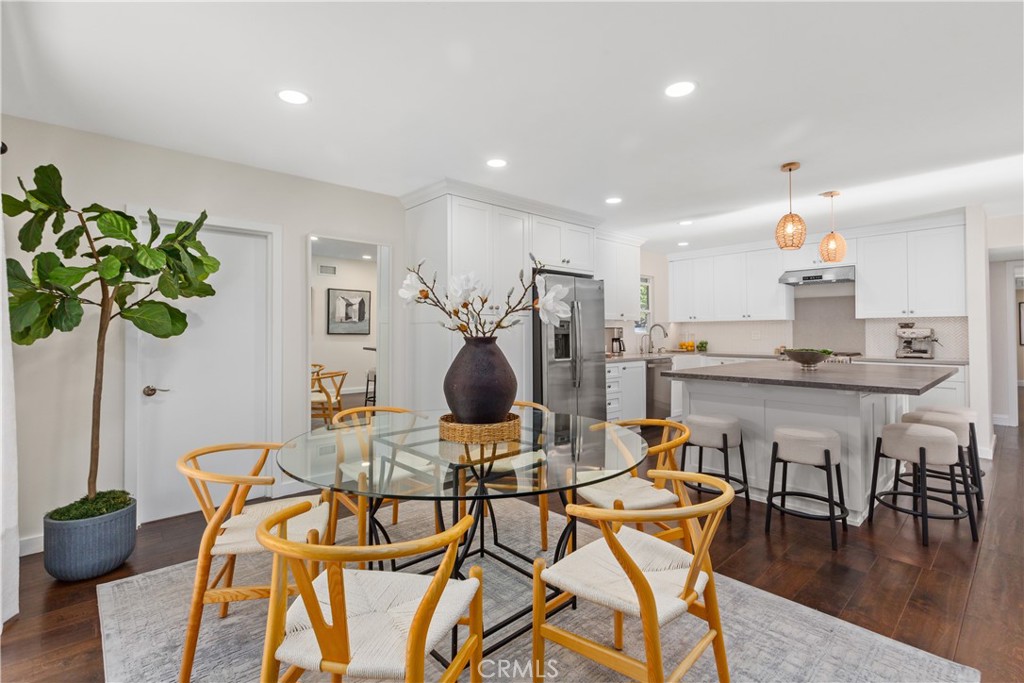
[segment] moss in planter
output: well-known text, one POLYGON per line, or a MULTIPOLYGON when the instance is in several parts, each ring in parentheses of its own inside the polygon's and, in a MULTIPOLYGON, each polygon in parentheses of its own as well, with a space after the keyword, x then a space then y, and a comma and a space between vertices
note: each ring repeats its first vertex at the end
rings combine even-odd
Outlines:
POLYGON ((98 491, 95 498, 90 500, 87 496, 65 506, 56 509, 48 513, 51 519, 59 521, 68 521, 86 519, 118 511, 131 505, 132 499, 128 492, 121 490, 98 491))

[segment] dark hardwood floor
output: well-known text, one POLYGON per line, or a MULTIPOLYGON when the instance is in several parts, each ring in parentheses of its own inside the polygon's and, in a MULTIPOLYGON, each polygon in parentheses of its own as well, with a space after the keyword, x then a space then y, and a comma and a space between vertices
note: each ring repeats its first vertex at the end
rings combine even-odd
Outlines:
MULTIPOLYGON (((764 505, 735 502, 732 523, 723 523, 712 550, 716 571, 879 633, 981 670, 983 681, 1024 681, 1024 494, 1024 476, 1020 430, 999 427, 996 457, 985 464, 986 508, 980 519, 980 542, 972 544, 967 523, 934 522, 929 526, 933 541, 928 549, 920 545, 918 523, 906 516, 879 507, 874 522, 840 535, 840 550, 830 552, 827 524, 789 517, 773 519, 771 535, 764 535, 764 505)), ((0 643, 0 677, 4 681, 103 681, 103 667, 95 584, 193 559, 203 524, 198 513, 143 525, 139 532, 137 549, 125 566, 99 580, 64 585, 51 579, 43 570, 41 555, 26 556, 21 561, 21 613, 5 624, 0 643)))

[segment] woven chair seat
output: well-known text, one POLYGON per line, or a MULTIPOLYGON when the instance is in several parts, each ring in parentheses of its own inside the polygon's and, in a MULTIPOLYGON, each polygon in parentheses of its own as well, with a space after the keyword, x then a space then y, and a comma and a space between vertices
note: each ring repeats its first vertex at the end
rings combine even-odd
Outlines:
MULTIPOLYGON (((401 452, 386 460, 382 459, 377 461, 373 476, 379 480, 382 475, 393 481, 398 481, 414 477, 420 474, 429 473, 430 477, 424 481, 433 481, 433 470, 435 465, 424 458, 407 452, 401 452), (391 468, 391 463, 395 464, 391 468)), ((371 475, 368 467, 364 467, 362 462, 353 462, 349 461, 342 463, 338 466, 346 481, 356 481, 361 474, 371 475)))
MULTIPOLYGON (((346 677, 405 680, 406 646, 413 618, 434 577, 415 574, 344 569, 344 582, 351 658, 347 667, 346 677)), ((276 652, 277 660, 311 671, 318 671, 323 658, 304 604, 297 598, 287 611, 285 637, 276 652)), ((447 636, 460 618, 466 615, 478 586, 476 578, 464 580, 449 580, 434 612, 427 633, 424 656, 447 636)), ((312 583, 326 621, 333 625, 326 572, 322 572, 312 583)))
POLYGON ((221 525, 222 533, 217 536, 211 551, 211 555, 233 555, 265 552, 264 548, 256 541, 255 530, 259 522, 278 511, 303 502, 311 502, 315 507, 289 522, 288 533, 290 538, 305 539, 309 531, 316 529, 322 538, 326 531, 330 506, 321 504, 320 495, 312 496, 287 498, 246 505, 240 514, 232 516, 221 525))
POLYGON ((331 402, 329 397, 324 394, 320 392, 311 392, 310 397, 310 403, 326 403, 331 402))
MULTIPOLYGON (((580 598, 612 609, 634 617, 640 617, 639 604, 635 590, 622 568, 611 552, 605 540, 601 538, 582 547, 543 571, 540 576, 548 584, 569 592, 580 598)), ((651 587, 656 605, 658 624, 662 625, 677 618, 688 611, 687 605, 680 597, 693 556, 679 547, 652 535, 622 525, 616 536, 630 557, 638 566, 651 587)), ((695 590, 701 596, 708 581, 707 573, 702 571, 696 581, 695 590)))
POLYGON ((530 451, 507 457, 499 457, 492 462, 489 466, 492 474, 511 472, 517 470, 529 469, 546 459, 546 454, 542 451, 530 451))
MULTIPOLYGON (((678 497, 671 489, 654 487, 654 483, 644 478, 625 475, 587 485, 583 485, 576 489, 576 496, 599 508, 612 509, 616 500, 622 500, 624 510, 644 510, 678 506, 678 497)), ((607 475, 602 471, 578 473, 578 480, 582 483, 594 478, 607 475)))

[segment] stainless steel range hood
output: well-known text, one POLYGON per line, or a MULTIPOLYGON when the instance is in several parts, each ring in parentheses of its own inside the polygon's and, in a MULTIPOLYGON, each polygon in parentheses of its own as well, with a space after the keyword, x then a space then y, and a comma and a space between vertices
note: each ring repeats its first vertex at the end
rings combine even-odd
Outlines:
POLYGON ((793 286, 819 284, 846 283, 855 282, 855 267, 851 265, 825 268, 788 271, 784 272, 779 279, 780 283, 793 286))

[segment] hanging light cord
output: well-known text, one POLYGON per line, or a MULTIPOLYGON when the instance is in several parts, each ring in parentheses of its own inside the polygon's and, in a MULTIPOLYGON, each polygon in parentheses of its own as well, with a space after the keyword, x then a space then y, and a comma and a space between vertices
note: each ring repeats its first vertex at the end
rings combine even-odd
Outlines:
POLYGON ((789 213, 792 214, 792 169, 788 169, 789 187, 789 213))
POLYGON ((831 221, 830 219, 831 227, 831 232, 835 233, 834 208, 834 195, 830 197, 830 205, 831 221))

